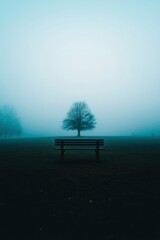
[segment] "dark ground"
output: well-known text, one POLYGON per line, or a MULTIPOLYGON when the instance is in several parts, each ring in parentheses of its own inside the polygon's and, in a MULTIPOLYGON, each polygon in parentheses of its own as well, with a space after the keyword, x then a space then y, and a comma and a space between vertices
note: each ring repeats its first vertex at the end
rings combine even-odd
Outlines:
POLYGON ((66 152, 64 162, 60 162, 60 153, 53 150, 53 138, 48 138, 21 140, 12 140, 0 141, 0 240, 13 240, 17 239, 26 240, 50 240, 95 239, 99 240, 103 239, 112 240, 160 240, 160 138, 131 138, 109 137, 105 138, 106 144, 106 149, 101 154, 100 162, 96 162, 94 152, 66 152))

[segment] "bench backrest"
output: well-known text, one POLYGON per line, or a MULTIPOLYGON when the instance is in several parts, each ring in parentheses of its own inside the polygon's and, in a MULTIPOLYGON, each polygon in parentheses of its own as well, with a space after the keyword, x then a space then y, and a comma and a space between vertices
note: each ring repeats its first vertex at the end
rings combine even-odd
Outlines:
POLYGON ((90 147, 90 146, 94 147, 98 146, 99 147, 103 147, 104 145, 104 139, 55 139, 55 146, 59 147, 60 146, 64 145, 65 146, 86 146, 90 147))

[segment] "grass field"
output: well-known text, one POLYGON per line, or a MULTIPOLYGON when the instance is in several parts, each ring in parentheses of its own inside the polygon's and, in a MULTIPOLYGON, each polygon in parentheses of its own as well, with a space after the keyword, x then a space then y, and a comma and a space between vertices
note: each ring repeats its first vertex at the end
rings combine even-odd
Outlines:
POLYGON ((47 138, 0 140, 0 239, 5 240, 21 239, 28 240, 68 240, 77 239, 138 240, 144 239, 153 240, 160 240, 160 138, 105 137, 105 151, 100 152, 100 162, 96 161, 95 153, 91 151, 67 151, 65 154, 65 161, 61 162, 60 152, 54 150, 54 138, 47 138))

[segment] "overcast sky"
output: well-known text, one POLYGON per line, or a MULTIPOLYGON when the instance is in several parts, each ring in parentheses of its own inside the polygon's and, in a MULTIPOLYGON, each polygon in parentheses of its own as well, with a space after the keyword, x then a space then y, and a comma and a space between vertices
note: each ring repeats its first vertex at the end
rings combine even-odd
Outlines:
POLYGON ((21 120, 25 135, 65 135, 69 134, 61 128, 62 122, 73 102, 78 101, 86 101, 97 120, 97 126, 95 130, 82 134, 101 135, 131 135, 133 132, 137 134, 160 134, 160 0, 154 0, 60 0, 0 0, 0 105, 9 104, 14 106, 21 120))

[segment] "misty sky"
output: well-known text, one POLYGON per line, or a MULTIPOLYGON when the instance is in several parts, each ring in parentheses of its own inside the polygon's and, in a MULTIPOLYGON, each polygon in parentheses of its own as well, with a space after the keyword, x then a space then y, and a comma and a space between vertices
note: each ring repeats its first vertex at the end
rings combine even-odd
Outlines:
POLYGON ((63 119, 74 101, 86 101, 97 120, 97 126, 95 130, 81 134, 104 135, 131 135, 133 132, 137 134, 149 134, 153 133, 160 134, 160 0, 154 0, 68 0, 0 0, 0 105, 10 104, 15 107, 21 120, 25 135, 66 135, 70 133, 61 129, 63 119))

